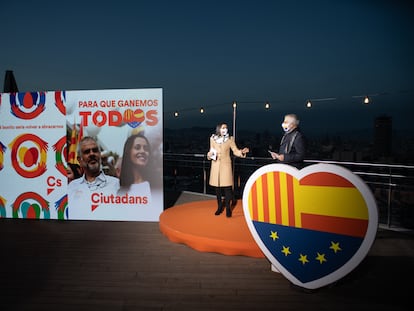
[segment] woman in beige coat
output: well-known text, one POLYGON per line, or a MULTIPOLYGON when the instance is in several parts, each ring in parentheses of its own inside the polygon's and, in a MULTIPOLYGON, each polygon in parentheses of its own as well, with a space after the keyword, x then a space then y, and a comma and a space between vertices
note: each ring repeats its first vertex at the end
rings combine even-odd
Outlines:
POLYGON ((210 137, 210 149, 207 155, 207 159, 211 160, 211 167, 209 184, 215 188, 218 206, 215 215, 220 215, 223 211, 225 204, 226 210, 226 216, 231 217, 232 213, 230 207, 230 203, 232 196, 233 181, 232 162, 230 155, 230 148, 235 156, 244 158, 249 151, 249 148, 238 149, 234 140, 228 133, 228 127, 226 123, 221 123, 217 125, 215 134, 210 137), (225 203, 223 206, 222 197, 222 192, 224 190, 225 203))

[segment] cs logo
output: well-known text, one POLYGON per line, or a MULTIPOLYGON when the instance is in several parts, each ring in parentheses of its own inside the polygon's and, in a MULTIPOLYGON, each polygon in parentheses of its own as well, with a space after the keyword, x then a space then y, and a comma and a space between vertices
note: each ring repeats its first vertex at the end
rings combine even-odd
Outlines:
POLYGON ((12 165, 16 172, 23 177, 28 178, 34 178, 42 175, 46 170, 46 164, 48 144, 43 140, 37 136, 32 134, 23 134, 16 137, 9 145, 11 149, 11 153, 12 165))

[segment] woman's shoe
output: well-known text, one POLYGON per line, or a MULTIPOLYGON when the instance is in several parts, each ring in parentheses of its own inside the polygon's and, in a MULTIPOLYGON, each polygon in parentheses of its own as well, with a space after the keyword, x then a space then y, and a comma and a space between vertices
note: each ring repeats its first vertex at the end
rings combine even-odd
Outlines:
POLYGON ((220 215, 223 211, 224 208, 222 207, 218 207, 218 208, 215 213, 215 215, 220 215))

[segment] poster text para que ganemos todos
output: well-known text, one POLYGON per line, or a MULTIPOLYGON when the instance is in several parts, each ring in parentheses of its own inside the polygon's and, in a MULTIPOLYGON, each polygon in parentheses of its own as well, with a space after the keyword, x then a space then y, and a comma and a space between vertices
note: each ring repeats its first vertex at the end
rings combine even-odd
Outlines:
POLYGON ((81 122, 85 127, 91 124, 98 127, 107 126, 118 126, 124 123, 136 122, 140 123, 144 123, 148 126, 156 126, 159 122, 157 109, 151 109, 152 108, 158 108, 158 99, 139 100, 133 99, 135 100, 122 100, 78 101, 78 109, 83 109, 96 108, 93 110, 82 110, 78 111, 79 115, 81 118, 81 122), (119 111, 118 108, 124 108, 127 107, 124 111, 119 111), (147 110, 145 110, 140 107, 151 108, 147 110), (110 110, 108 109, 114 108, 114 110, 110 110))

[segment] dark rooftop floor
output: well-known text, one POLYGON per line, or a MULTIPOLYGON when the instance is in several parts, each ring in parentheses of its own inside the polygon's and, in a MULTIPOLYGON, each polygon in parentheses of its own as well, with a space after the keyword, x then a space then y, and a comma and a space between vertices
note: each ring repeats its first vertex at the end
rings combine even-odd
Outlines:
MULTIPOLYGON (((48 220, 0 219, 0 311, 15 310, 95 310, 99 311, 110 310, 120 311, 137 310, 409 310, 413 291, 410 285, 414 272, 414 236, 412 232, 398 232, 380 228, 373 246, 365 259, 354 271, 333 285, 310 292, 304 292, 292 286, 289 281, 280 274, 271 271, 268 259, 199 252, 185 245, 171 242, 161 233, 157 222, 64 221, 48 220)), ((187 198, 178 199, 177 204, 195 198, 187 195, 187 198)))

